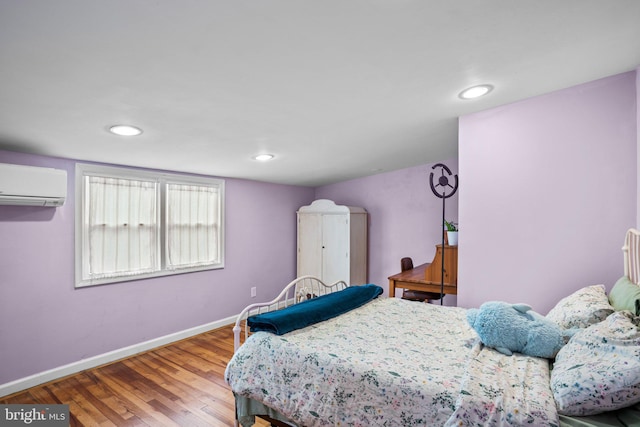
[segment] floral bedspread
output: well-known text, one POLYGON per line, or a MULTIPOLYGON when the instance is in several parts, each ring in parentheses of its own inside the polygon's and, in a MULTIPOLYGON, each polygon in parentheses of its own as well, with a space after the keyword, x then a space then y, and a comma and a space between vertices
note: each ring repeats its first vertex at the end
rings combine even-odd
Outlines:
POLYGON ((238 351, 227 366, 225 377, 235 393, 261 402, 304 427, 327 426, 393 426, 558 425, 555 403, 549 385, 549 369, 547 360, 520 355, 506 356, 482 346, 475 332, 467 324, 464 309, 419 303, 394 298, 380 298, 358 309, 321 323, 280 336, 262 332, 254 333, 238 351))

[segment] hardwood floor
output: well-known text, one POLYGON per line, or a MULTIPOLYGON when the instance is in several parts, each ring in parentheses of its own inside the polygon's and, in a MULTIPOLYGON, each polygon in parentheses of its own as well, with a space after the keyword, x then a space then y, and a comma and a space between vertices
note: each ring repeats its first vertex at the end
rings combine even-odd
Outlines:
MULTIPOLYGON (((224 370, 233 353, 233 337, 231 325, 199 335, 125 359, 44 384, 0 399, 1 404, 17 403, 50 404, 62 403, 70 405, 70 426, 181 426, 232 426, 235 420, 233 395, 224 380, 224 370)), ((260 420, 255 426, 269 426, 267 422, 260 420)))

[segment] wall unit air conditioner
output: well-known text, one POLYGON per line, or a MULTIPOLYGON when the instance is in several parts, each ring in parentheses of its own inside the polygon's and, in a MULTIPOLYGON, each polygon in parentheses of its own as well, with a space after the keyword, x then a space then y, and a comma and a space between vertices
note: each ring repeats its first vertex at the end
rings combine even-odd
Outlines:
POLYGON ((67 191, 67 175, 65 170, 49 168, 18 165, 0 163, 0 205, 13 205, 56 207, 64 205, 67 191))

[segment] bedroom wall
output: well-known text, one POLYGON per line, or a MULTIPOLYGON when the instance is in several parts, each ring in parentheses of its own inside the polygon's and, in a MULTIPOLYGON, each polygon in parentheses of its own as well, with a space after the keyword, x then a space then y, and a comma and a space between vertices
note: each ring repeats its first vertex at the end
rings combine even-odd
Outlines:
MULTIPOLYGON (((434 163, 424 165, 347 181, 317 188, 315 198, 324 198, 332 200, 339 204, 365 208, 369 214, 369 252, 368 275, 369 282, 382 286, 388 296, 388 277, 400 271, 400 258, 405 257, 412 257, 415 265, 431 261, 435 254, 435 245, 441 242, 442 200, 433 195, 429 183, 429 176, 433 169, 434 163)), ((458 221, 458 193, 446 200, 446 219, 458 221)), ((450 168, 453 174, 458 174, 458 162, 456 158, 441 162, 450 168)), ((456 296, 449 295, 444 298, 444 305, 456 305, 456 296)), ((465 181, 461 178, 461 187, 465 181)))
MULTIPOLYGON (((640 67, 636 69, 636 130, 637 164, 636 162, 637 171, 640 171, 640 67)), ((640 197, 637 197, 636 212, 637 212, 636 223, 636 228, 640 228, 640 197)), ((640 172, 637 175, 637 189, 640 190, 640 172)))
POLYGON ((267 184, 246 180, 226 179, 226 264, 224 269, 78 289, 74 289, 74 174, 75 162, 71 160, 0 151, 0 162, 52 167, 68 170, 68 196, 65 205, 59 208, 0 206, 0 385, 76 361, 223 319, 236 314, 247 304, 275 297, 281 288, 296 276, 296 209, 314 200, 314 188, 267 184), (257 287, 257 299, 249 298, 252 285, 257 287))
POLYGON ((460 189, 459 211, 464 230, 460 237, 458 306, 472 307, 493 299, 530 303, 539 312, 546 313, 558 299, 583 286, 602 282, 609 289, 623 273, 621 248, 626 230, 637 224, 637 145, 636 72, 630 72, 459 118, 459 171, 464 179, 460 189))

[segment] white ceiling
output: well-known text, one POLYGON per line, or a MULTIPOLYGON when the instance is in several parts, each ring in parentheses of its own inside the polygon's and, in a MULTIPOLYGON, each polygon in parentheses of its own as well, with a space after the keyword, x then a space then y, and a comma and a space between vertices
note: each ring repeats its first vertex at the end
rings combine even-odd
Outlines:
POLYGON ((640 66, 640 0, 254 0, 0 0, 0 149, 111 163, 309 186, 321 185, 456 157, 458 116, 631 70, 640 66), (482 100, 463 101, 456 96, 462 89, 478 83, 491 83, 496 89, 482 100), (142 136, 123 138, 107 133, 108 126, 123 123, 144 128, 142 136), (257 163, 251 157, 263 151, 277 155, 270 163, 257 163))

